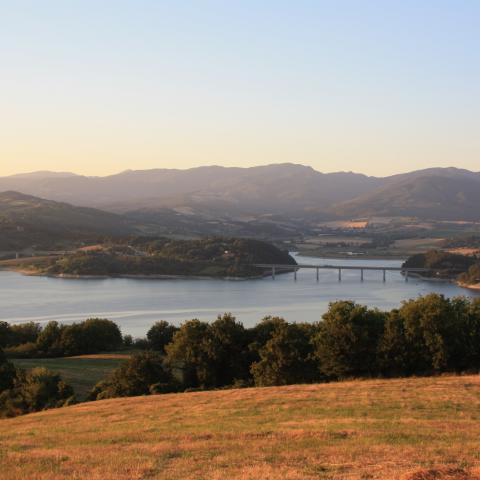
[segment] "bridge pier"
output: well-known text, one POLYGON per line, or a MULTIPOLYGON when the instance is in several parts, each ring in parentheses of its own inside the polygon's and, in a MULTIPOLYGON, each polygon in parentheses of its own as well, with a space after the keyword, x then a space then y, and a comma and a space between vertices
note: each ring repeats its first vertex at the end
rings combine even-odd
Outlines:
POLYGON ((342 271, 339 267, 338 272, 338 281, 341 282, 342 278, 342 271))
POLYGON ((364 270, 362 269, 360 270, 361 274, 361 282, 365 281, 364 280, 364 270))
POLYGON ((383 281, 385 284, 386 280, 386 271, 387 270, 383 269, 383 281))
POLYGON ((405 282, 408 282, 409 278, 408 270, 405 270, 405 282))
POLYGON ((294 270, 294 280, 296 283, 297 279, 297 273, 298 269, 296 267, 294 270))
POLYGON ((272 266, 271 273, 272 279, 275 280, 275 266, 272 266))
POLYGON ((317 266, 316 271, 316 281, 319 282, 319 269, 317 266))

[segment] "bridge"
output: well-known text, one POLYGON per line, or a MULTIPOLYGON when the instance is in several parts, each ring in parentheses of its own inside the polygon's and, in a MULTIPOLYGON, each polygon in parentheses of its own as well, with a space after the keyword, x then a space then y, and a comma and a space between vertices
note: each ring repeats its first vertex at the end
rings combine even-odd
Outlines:
POLYGON ((324 265, 302 264, 291 265, 287 264, 254 264, 255 267, 262 268, 271 272, 272 279, 275 279, 276 274, 279 273, 293 272, 295 282, 297 279, 297 272, 301 269, 312 269, 316 271, 316 281, 319 282, 319 270, 334 270, 338 271, 338 281, 342 281, 342 270, 355 270, 360 272, 360 280, 364 281, 364 271, 379 271, 383 273, 383 282, 386 281, 386 271, 399 272, 403 274, 407 283, 408 281, 410 273, 422 273, 429 272, 431 269, 421 268, 407 268, 387 266, 368 266, 336 265, 324 265))

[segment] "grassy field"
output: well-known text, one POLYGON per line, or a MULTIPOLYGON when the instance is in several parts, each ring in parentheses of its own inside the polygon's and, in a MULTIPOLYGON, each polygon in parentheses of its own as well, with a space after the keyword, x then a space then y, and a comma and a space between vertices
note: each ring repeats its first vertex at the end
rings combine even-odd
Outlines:
POLYGON ((267 479, 272 480, 335 479, 480 480, 480 376, 464 376, 393 380, 354 381, 341 383, 174 394, 99 401, 0 421, 0 477, 4 480, 114 479, 118 480, 151 479, 180 480, 267 479))
POLYGON ((36 367, 44 367, 61 375, 62 379, 68 383, 74 388, 77 398, 84 399, 93 386, 99 381, 105 378, 109 373, 120 365, 130 355, 112 354, 104 354, 100 355, 89 355, 74 357, 46 359, 11 359, 16 366, 26 369, 30 369, 36 367))

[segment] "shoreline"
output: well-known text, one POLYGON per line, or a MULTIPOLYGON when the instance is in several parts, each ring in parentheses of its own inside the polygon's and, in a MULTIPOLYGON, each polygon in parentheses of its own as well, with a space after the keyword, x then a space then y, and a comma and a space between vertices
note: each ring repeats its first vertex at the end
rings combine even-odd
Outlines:
MULTIPOLYGON (((164 274, 129 274, 107 275, 89 275, 67 274, 50 274, 28 269, 16 268, 12 266, 5 268, 5 266, 0 266, 0 270, 11 271, 27 276, 37 276, 70 280, 95 280, 118 279, 155 280, 213 280, 236 281, 257 280, 272 276, 268 270, 261 275, 242 277, 220 276, 190 275, 164 274)), ((409 273, 409 277, 411 277, 422 281, 434 283, 449 283, 454 284, 461 288, 476 291, 480 291, 480 283, 474 284, 467 284, 459 281, 453 278, 445 278, 427 277, 417 273, 409 273)), ((275 272, 279 275, 293 272, 293 267, 292 270, 275 272)), ((326 258, 336 258, 341 259, 346 257, 323 257, 326 258)))
MULTIPOLYGON (((270 272, 266 272, 262 275, 248 276, 244 277, 226 276, 187 275, 167 274, 124 274, 108 275, 109 274, 98 275, 62 274, 64 273, 52 274, 26 269, 18 269, 13 267, 0 269, 15 272, 25 276, 35 276, 51 278, 55 278, 69 280, 101 280, 121 278, 126 279, 151 280, 184 280, 188 279, 193 280, 215 280, 213 279, 232 281, 238 281, 255 280, 264 278, 270 276, 270 272)), ((290 272, 282 271, 284 272, 277 272, 277 274, 288 273, 290 272)))

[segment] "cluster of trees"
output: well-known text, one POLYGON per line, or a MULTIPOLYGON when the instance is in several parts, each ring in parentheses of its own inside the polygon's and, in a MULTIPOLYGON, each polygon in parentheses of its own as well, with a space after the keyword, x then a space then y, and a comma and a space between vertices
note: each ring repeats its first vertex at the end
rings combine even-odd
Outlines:
POLYGON ((447 278, 451 278, 455 279, 459 275, 467 271, 470 267, 476 263, 475 257, 451 253, 443 250, 431 250, 425 253, 417 254, 412 256, 404 262, 403 267, 408 268, 425 268, 431 271, 421 275, 447 278))
POLYGON ((315 324, 290 323, 279 317, 268 317, 252 328, 246 328, 230 314, 221 315, 213 323, 191 320, 176 328, 165 322, 159 322, 152 327, 148 334, 150 348, 155 350, 135 357, 120 368, 105 382, 98 385, 92 393, 91 399, 165 391, 192 389, 204 389, 249 385, 266 386, 318 382, 357 377, 386 377, 437 374, 443 372, 480 371, 480 299, 469 300, 464 298, 448 299, 435 293, 427 296, 405 302, 400 308, 385 312, 363 306, 350 301, 340 301, 331 304, 322 321, 315 324))
POLYGON ((196 240, 175 240, 160 238, 154 239, 142 238, 132 238, 124 243, 112 244, 100 251, 84 251, 54 259, 44 270, 49 274, 90 275, 124 275, 128 274, 147 275, 167 275, 228 276, 247 276, 258 275, 263 272, 251 265, 257 263, 272 263, 295 264, 294 259, 286 252, 280 250, 273 245, 262 241, 246 239, 228 239, 215 237, 196 240))
POLYGON ((458 280, 462 283, 469 285, 474 285, 480 283, 480 261, 477 261, 475 264, 471 265, 467 271, 459 275, 458 280))
POLYGON ((61 379, 59 375, 51 372, 44 368, 37 368, 27 371, 17 368, 10 362, 6 358, 1 348, 0 350, 0 417, 10 417, 42 410, 49 408, 65 406, 75 402, 73 389, 61 379))
POLYGON ((123 339, 119 327, 113 322, 106 319, 92 318, 82 322, 65 325, 52 320, 43 327, 39 324, 31 322, 25 324, 11 325, 6 322, 0 322, 0 348, 4 348, 7 355, 11 357, 57 357, 111 351, 122 347, 123 339))

